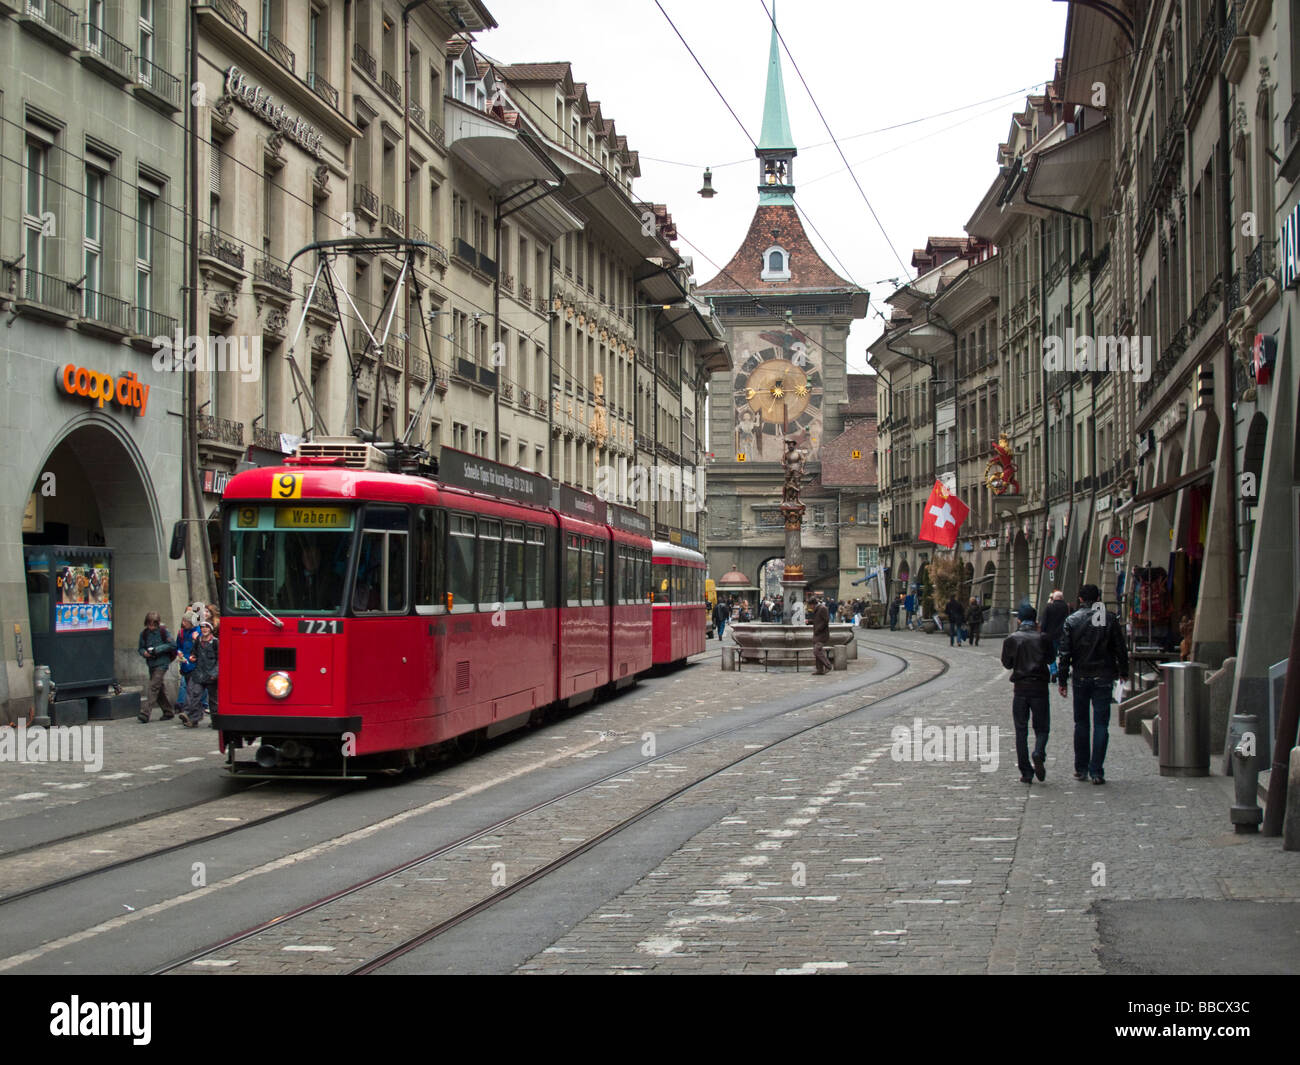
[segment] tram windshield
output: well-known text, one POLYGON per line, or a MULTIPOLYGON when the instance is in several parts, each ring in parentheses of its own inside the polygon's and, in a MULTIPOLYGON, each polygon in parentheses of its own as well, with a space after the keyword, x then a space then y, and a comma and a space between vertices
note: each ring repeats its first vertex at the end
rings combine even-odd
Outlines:
MULTIPOLYGON (((355 510, 345 506, 246 504, 228 510, 227 527, 231 576, 271 613, 337 614, 342 610, 345 581, 354 536, 355 510)), ((227 585, 225 611, 235 613, 254 612, 253 602, 227 585)))

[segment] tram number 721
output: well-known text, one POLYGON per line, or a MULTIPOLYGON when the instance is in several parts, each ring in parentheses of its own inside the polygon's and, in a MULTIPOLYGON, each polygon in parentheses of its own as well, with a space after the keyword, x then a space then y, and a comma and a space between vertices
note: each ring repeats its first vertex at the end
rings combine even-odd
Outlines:
POLYGON ((339 634, 343 632, 343 621, 338 619, 301 619, 298 623, 298 634, 339 634))

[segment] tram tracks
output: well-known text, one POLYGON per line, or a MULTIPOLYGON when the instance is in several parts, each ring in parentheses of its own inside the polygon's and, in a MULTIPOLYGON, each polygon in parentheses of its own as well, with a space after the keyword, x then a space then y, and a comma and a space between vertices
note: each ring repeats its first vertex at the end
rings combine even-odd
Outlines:
POLYGON ((833 697, 812 697, 762 719, 728 727, 654 755, 534 805, 398 865, 168 963, 154 973, 285 971, 286 958, 311 962, 291 971, 366 975, 379 970, 546 877, 704 783, 788 741, 918 687, 942 675, 949 667, 943 659, 917 651, 912 654, 931 663, 905 684, 892 683, 917 667, 888 649, 864 644, 860 646, 901 664, 901 668, 873 683, 875 697, 861 703, 860 688, 833 697), (794 715, 813 711, 817 719, 762 743, 745 743, 755 732, 794 715), (636 776, 654 776, 651 795, 621 789, 624 783, 638 783, 636 776), (816 714, 817 706, 832 706, 825 714, 816 714))

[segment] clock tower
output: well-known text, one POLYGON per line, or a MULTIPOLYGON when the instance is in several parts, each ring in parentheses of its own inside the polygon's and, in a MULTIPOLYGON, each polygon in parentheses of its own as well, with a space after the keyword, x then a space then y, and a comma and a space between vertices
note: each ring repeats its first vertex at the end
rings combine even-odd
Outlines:
POLYGON ((811 591, 821 587, 833 591, 838 579, 836 491, 820 486, 821 441, 837 436, 843 429, 843 409, 847 406, 846 349, 850 324, 866 315, 868 293, 832 271, 809 240, 797 209, 793 171, 796 149, 786 106, 778 36, 773 22, 767 69, 762 132, 755 152, 758 162, 758 204, 741 247, 717 276, 697 289, 698 295, 711 301, 727 332, 736 369, 711 376, 709 406, 711 464, 708 473, 708 548, 758 582, 763 563, 784 555, 784 529, 781 514, 783 438, 792 436, 808 456, 804 493, 804 572, 811 591))

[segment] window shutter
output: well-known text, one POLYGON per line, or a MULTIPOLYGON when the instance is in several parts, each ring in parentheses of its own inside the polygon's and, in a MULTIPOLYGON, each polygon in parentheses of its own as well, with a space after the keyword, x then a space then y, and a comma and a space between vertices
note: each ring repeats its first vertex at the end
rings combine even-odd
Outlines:
POLYGON ((221 145, 214 139, 210 144, 209 179, 211 194, 221 196, 221 182, 220 178, 221 170, 220 162, 221 156, 221 145))

